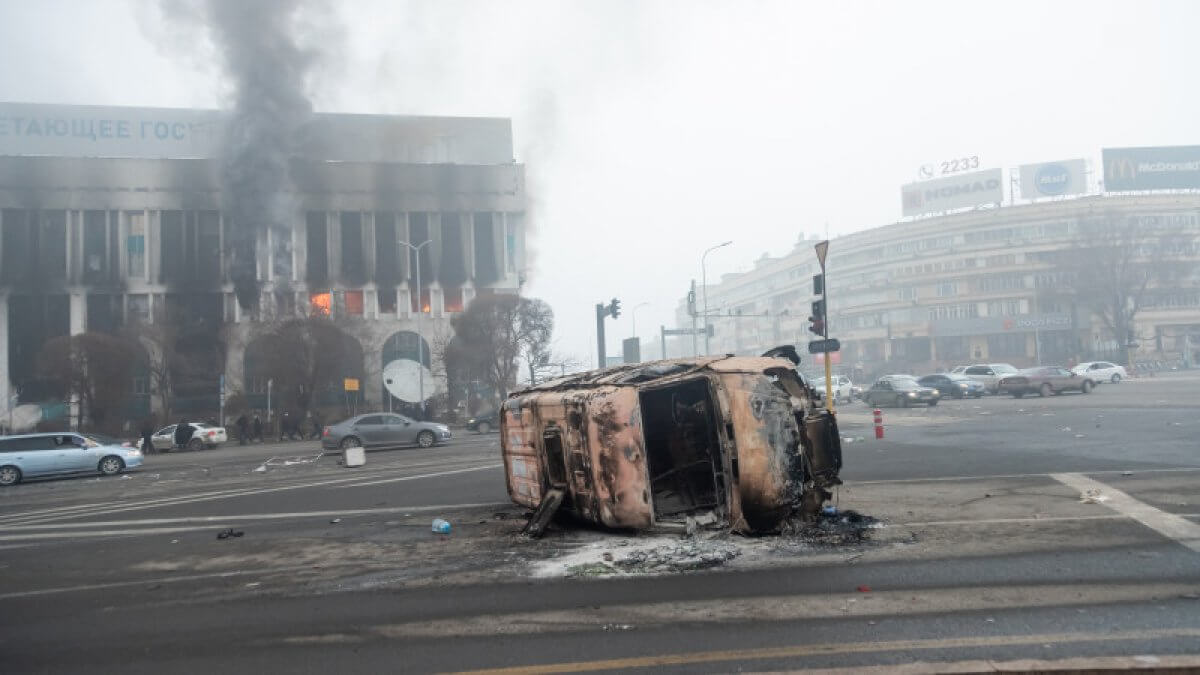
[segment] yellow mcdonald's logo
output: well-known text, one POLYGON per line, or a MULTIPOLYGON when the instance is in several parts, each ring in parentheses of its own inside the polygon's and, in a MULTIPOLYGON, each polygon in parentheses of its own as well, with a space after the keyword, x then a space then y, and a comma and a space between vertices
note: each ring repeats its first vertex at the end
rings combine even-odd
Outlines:
POLYGON ((1128 158, 1115 158, 1108 163, 1107 172, 1107 179, 1133 179, 1137 178, 1137 170, 1136 163, 1132 160, 1128 158))

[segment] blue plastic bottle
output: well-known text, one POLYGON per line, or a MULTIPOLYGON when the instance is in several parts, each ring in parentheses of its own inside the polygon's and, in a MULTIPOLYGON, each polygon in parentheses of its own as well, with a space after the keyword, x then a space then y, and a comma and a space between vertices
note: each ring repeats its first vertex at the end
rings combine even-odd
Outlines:
POLYGON ((451 531, 451 524, 447 521, 441 518, 435 518, 432 522, 432 532, 440 534, 449 534, 451 531))

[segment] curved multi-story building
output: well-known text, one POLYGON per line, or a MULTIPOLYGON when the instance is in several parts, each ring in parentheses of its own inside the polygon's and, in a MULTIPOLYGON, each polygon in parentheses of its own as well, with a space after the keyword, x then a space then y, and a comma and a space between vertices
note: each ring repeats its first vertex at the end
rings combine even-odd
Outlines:
MULTIPOLYGON (((829 335, 840 340, 843 350, 831 360, 841 369, 867 376, 887 371, 924 372, 970 362, 1008 362, 1021 367, 1035 364, 1118 358, 1122 345, 1097 316, 1076 299, 1063 261, 1081 244, 1089 222, 1117 219, 1147 233, 1169 232, 1185 244, 1177 252, 1187 264, 1187 274, 1170 282, 1150 285, 1133 323, 1138 345, 1130 359, 1200 361, 1200 193, 1176 192, 1095 195, 965 211, 904 221, 835 238, 830 243, 827 261, 829 335)), ((819 271, 811 239, 801 239, 787 256, 760 258, 751 271, 727 274, 706 290, 712 331, 710 352, 755 353, 781 343, 806 343, 814 337, 807 329, 813 295, 813 275, 819 271)), ((692 320, 682 300, 677 311, 679 326, 690 327, 692 320)), ((690 351, 690 338, 680 342, 673 350, 690 351)))

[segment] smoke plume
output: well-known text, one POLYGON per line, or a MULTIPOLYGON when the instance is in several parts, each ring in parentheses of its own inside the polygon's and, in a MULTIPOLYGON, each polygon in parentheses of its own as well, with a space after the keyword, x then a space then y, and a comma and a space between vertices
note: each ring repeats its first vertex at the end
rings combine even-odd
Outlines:
POLYGON ((240 305, 245 309, 257 305, 259 287, 255 252, 258 242, 266 243, 268 231, 278 233, 271 238, 276 276, 290 275, 292 260, 290 226, 297 214, 289 163, 296 153, 299 133, 314 111, 307 88, 319 52, 304 45, 305 11, 313 8, 301 0, 207 0, 197 14, 207 25, 213 43, 217 48, 233 98, 222 154, 222 184, 228 228, 229 273, 240 305))

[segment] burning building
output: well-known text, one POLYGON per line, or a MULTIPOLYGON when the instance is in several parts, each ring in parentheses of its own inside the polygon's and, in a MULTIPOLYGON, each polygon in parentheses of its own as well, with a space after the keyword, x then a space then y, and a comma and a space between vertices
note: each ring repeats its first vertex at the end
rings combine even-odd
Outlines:
MULTIPOLYGON (((255 356, 270 349, 258 342, 278 322, 314 315, 329 315, 351 338, 362 363, 347 362, 344 375, 362 380, 361 393, 370 405, 388 407, 394 389, 386 389, 382 372, 393 361, 414 360, 431 367, 430 335, 450 334, 449 318, 481 294, 518 292, 525 269, 525 168, 514 161, 509 119, 313 114, 302 123, 285 164, 289 177, 261 196, 272 204, 253 204, 255 190, 233 190, 229 165, 230 115, 219 111, 0 103, 0 321, 0 394, 18 393, 22 402, 40 402, 54 395, 39 379, 35 357, 41 345, 54 336, 96 331, 113 332, 136 321, 148 325, 175 320, 209 362, 189 368, 175 410, 216 411, 222 374, 227 392, 243 391, 257 408, 264 406, 268 383, 255 356), (242 222, 257 216, 270 222, 242 222)), ((130 384, 148 412, 151 399, 145 376, 134 374, 130 384)))

